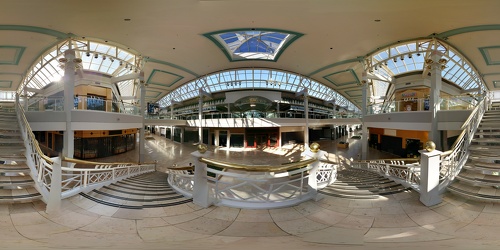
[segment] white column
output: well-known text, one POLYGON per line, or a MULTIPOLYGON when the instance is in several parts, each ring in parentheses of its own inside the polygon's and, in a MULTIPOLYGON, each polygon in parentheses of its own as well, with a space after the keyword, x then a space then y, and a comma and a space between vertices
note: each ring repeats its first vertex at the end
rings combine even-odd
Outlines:
MULTIPOLYGON (((362 161, 367 159, 368 149, 368 130, 365 124, 365 117, 367 113, 367 99, 369 95, 369 83, 367 80, 363 79, 362 92, 362 122, 362 129, 361 150, 361 157, 362 161)), ((363 75, 366 75, 366 72, 364 72, 363 75)))
POLYGON ((139 131, 139 162, 144 164, 146 152, 145 147, 145 117, 146 111, 145 113, 146 107, 145 98, 146 92, 146 88, 145 84, 141 84, 140 89, 140 113, 142 117, 142 126, 139 131))
POLYGON ((442 70, 441 66, 441 53, 437 51, 433 51, 431 54, 431 59, 428 63, 431 68, 430 70, 431 76, 430 75, 431 81, 430 98, 429 102, 430 102, 431 122, 431 130, 429 133, 429 140, 433 141, 438 149, 442 149, 441 141, 441 137, 438 129, 437 112, 440 108, 440 95, 442 83, 441 80, 441 74, 442 70))
POLYGON ((24 94, 24 102, 23 107, 25 111, 28 111, 28 103, 29 99, 28 98, 28 93, 27 88, 26 86, 23 90, 24 94))
POLYGON ((442 200, 439 194, 439 181, 440 171, 439 173, 441 151, 436 150, 429 152, 426 150, 420 150, 421 157, 420 188, 420 200, 424 205, 428 206, 432 206, 441 203, 442 200))
POLYGON ((74 150, 74 130, 72 129, 71 122, 72 120, 71 113, 74 107, 74 96, 75 74, 75 51, 71 49, 67 49, 64 53, 66 63, 65 64, 65 68, 63 80, 64 84, 64 110, 66 118, 66 129, 63 135, 63 150, 62 154, 64 157, 73 158, 74 150))
POLYGON ((215 130, 214 137, 215 135, 214 142, 215 146, 219 146, 220 137, 219 139, 220 132, 219 130, 215 130))
POLYGON ((199 120, 199 129, 198 133, 199 137, 199 144, 202 144, 203 142, 202 117, 203 99, 203 95, 201 95, 201 90, 200 88, 199 103, 198 108, 199 108, 198 112, 199 120))
POLYGON ((194 176, 193 199, 193 203, 197 205, 205 208, 210 207, 211 203, 209 195, 209 189, 207 177, 207 164, 199 161, 200 157, 208 157, 210 153, 208 151, 201 153, 200 151, 196 151, 191 154, 193 158, 193 162, 195 169, 194 176))
POLYGON ((228 146, 226 146, 229 150, 230 148, 230 139, 231 135, 230 130, 227 130, 227 141, 226 145, 228 146))
POLYGON ((304 106, 306 119, 306 123, 304 131, 304 150, 307 150, 309 147, 309 121, 308 102, 308 90, 306 89, 304 93, 304 106))
POLYGON ((276 111, 277 115, 277 116, 275 117, 280 118, 280 101, 277 101, 277 113, 276 111))
POLYGON ((61 162, 60 157, 58 157, 54 159, 54 164, 52 165, 52 169, 51 186, 46 208, 46 213, 50 214, 51 213, 56 213, 60 211, 61 205, 61 200, 62 188, 61 184, 62 178, 61 162))

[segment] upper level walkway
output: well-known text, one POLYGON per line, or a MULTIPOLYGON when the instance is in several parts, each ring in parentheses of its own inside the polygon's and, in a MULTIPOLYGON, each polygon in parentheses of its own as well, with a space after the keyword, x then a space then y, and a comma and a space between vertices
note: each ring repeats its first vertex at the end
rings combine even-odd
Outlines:
MULTIPOLYGON (((139 249, 256 249, 381 249, 497 249, 500 244, 498 233, 500 222, 500 205, 474 202, 446 193, 442 203, 429 208, 420 203, 418 192, 408 192, 385 196, 375 200, 354 200, 327 196, 317 201, 308 201, 293 207, 268 210, 254 210, 212 206, 206 209, 190 203, 170 207, 135 210, 106 206, 77 196, 63 201, 63 209, 59 214, 45 214, 45 204, 41 202, 21 204, 0 205, 0 236, 3 248, 46 249, 60 248, 139 249)), ((146 140, 146 161, 158 160, 158 170, 162 171, 174 163, 181 165, 188 164, 195 146, 176 143, 154 135, 150 140, 146 140)), ((232 162, 251 159, 254 164, 286 161, 301 154, 296 148, 278 150, 272 149, 237 151, 227 151, 222 148, 215 150, 214 156, 231 158, 232 162)), ((320 141, 321 148, 330 153, 329 159, 357 157, 360 148, 354 139, 347 139, 351 145, 349 149, 337 149, 335 141, 320 141)), ((121 161, 138 160, 138 151, 132 151, 100 160, 105 161, 121 161)), ((370 149, 370 158, 388 156, 374 150, 370 149)))

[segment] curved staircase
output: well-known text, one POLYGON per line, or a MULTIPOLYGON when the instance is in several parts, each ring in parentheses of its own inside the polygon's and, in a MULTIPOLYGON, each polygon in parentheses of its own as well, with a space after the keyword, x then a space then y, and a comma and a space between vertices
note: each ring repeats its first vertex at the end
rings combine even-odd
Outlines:
POLYGON ((171 188, 167 182, 167 174, 160 172, 151 172, 122 180, 108 186, 93 190, 88 193, 80 193, 80 195, 95 202, 105 205, 122 208, 131 209, 137 209, 173 206, 191 202, 192 200, 178 194, 171 188))
POLYGON ((345 198, 358 199, 376 199, 381 196, 404 192, 411 189, 403 186, 385 177, 373 172, 360 169, 348 168, 337 172, 337 180, 323 189, 322 189, 317 192, 326 195, 345 198))
POLYGON ((34 182, 30 175, 30 170, 26 163, 26 158, 24 155, 25 147, 19 130, 19 126, 16 113, 10 112, 0 109, 0 203, 17 203, 30 202, 38 200, 42 197, 34 187, 34 182))
POLYGON ((447 189, 451 192, 464 197, 472 199, 493 202, 500 202, 500 102, 492 103, 489 110, 485 112, 479 126, 469 147, 469 156, 468 160, 455 180, 447 189))

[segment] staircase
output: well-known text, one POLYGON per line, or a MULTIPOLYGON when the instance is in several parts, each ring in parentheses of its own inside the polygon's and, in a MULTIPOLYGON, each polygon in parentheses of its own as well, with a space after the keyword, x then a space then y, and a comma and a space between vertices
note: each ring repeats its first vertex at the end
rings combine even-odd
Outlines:
POLYGON ((42 197, 34 187, 34 182, 30 175, 30 170, 26 163, 26 158, 24 154, 25 149, 21 135, 19 130, 19 126, 16 113, 10 112, 0 109, 0 204, 13 203, 21 203, 39 200, 42 197))
POLYGON ((455 180, 447 189, 451 192, 464 197, 476 200, 495 202, 500 202, 500 102, 493 102, 489 111, 486 111, 476 132, 469 148, 469 156, 468 160, 455 180))
POLYGON ((93 190, 88 193, 80 193, 80 195, 97 203, 109 206, 130 209, 137 209, 174 206, 190 202, 193 200, 178 194, 171 188, 167 182, 167 174, 160 172, 151 172, 148 173, 128 178, 108 186, 93 190))
POLYGON ((317 191, 322 194, 331 196, 354 199, 376 199, 381 196, 395 194, 411 190, 385 177, 373 172, 360 169, 348 168, 337 172, 337 180, 323 189, 317 191))

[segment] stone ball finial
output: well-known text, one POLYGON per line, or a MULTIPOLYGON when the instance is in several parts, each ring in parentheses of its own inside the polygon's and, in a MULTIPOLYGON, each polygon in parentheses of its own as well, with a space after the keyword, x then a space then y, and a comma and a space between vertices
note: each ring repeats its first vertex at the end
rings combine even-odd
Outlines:
POLYGON ((311 144, 310 143, 310 148, 311 152, 316 153, 320 150, 320 145, 318 143, 314 142, 311 144))
POLYGON ((204 144, 199 144, 197 148, 200 153, 202 154, 206 152, 207 150, 207 146, 204 144))
POLYGON ((436 146, 434 142, 432 141, 427 141, 425 144, 425 150, 429 152, 431 152, 435 150, 436 146))

